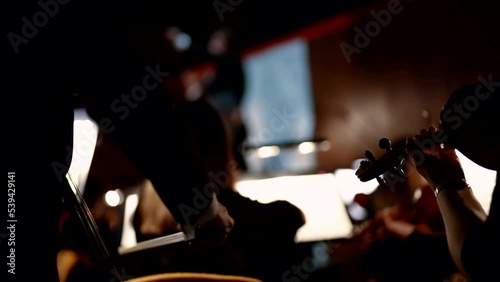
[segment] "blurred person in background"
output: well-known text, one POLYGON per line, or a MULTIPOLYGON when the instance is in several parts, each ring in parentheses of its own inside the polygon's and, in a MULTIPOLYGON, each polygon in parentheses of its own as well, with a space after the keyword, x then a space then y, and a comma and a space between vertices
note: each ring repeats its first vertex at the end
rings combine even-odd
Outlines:
MULTIPOLYGON (((206 99, 202 98, 195 101, 186 101, 176 104, 178 111, 190 133, 192 150, 198 153, 199 160, 209 177, 212 185, 219 187, 217 198, 228 210, 235 221, 234 227, 223 248, 230 261, 226 267, 232 267, 235 261, 238 265, 230 271, 241 271, 237 274, 256 276, 267 281, 271 276, 274 280, 282 273, 281 268, 290 265, 291 254, 295 241, 295 236, 298 229, 305 224, 305 219, 301 210, 287 201, 275 201, 268 203, 262 203, 243 196, 235 190, 235 184, 238 178, 238 164, 234 159, 231 148, 231 140, 228 135, 226 126, 220 113, 206 99)), ((136 232, 142 240, 149 239, 175 232, 174 225, 174 220, 171 216, 169 210, 164 207, 153 189, 145 187, 140 193, 138 209, 134 217, 134 224, 136 232)))

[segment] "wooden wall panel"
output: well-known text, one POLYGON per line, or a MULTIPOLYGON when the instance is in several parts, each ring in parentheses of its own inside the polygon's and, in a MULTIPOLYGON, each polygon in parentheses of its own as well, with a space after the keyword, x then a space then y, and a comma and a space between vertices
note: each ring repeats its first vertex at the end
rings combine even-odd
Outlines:
POLYGON ((429 125, 429 121, 422 116, 422 111, 427 110, 430 114, 431 119, 437 122, 440 109, 453 89, 462 85, 478 81, 478 76, 487 77, 490 73, 499 80, 500 68, 498 37, 499 24, 488 20, 492 18, 492 9, 485 5, 475 8, 467 8, 467 18, 461 17, 448 1, 404 1, 399 2, 400 13, 392 14, 391 21, 374 36, 366 47, 360 49, 359 54, 352 54, 350 64, 339 47, 342 42, 355 46, 354 39, 356 32, 355 27, 364 28, 366 23, 374 20, 371 11, 379 12, 383 9, 387 9, 387 4, 394 1, 379 1, 374 6, 366 7, 359 12, 360 16, 352 27, 340 32, 310 41, 310 54, 317 119, 316 134, 330 140, 332 145, 330 151, 319 154, 319 165, 321 169, 332 170, 339 167, 350 167, 354 158, 363 158, 363 150, 368 149, 381 153, 377 146, 379 138, 386 137, 395 140, 415 133, 429 125), (477 15, 481 21, 470 19, 477 15))

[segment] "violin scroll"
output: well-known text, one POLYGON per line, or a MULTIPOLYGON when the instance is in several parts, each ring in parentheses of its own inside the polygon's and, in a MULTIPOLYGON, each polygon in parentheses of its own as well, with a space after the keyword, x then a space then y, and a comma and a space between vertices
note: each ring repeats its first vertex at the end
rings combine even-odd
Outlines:
POLYGON ((379 141, 379 148, 387 152, 380 157, 381 158, 377 158, 371 151, 367 150, 364 153, 366 160, 361 161, 360 165, 356 173, 357 177, 363 182, 366 182, 376 178, 380 185, 387 185, 385 181, 382 179, 381 175, 387 172, 391 172, 393 174, 404 175, 400 167, 403 160, 406 155, 404 148, 396 150, 392 147, 391 141, 387 138, 381 138, 379 141))

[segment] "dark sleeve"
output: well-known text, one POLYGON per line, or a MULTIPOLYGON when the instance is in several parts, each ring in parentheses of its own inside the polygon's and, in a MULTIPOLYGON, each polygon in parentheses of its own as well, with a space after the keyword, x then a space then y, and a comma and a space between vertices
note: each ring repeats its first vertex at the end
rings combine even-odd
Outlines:
POLYGON ((473 282, 480 281, 491 281, 491 277, 496 277, 498 274, 498 269, 500 266, 500 261, 499 257, 500 253, 500 233, 499 229, 500 221, 500 193, 498 171, 497 167, 497 179, 495 189, 494 189, 488 217, 485 223, 478 229, 473 232, 465 241, 462 248, 461 260, 467 273, 473 282))

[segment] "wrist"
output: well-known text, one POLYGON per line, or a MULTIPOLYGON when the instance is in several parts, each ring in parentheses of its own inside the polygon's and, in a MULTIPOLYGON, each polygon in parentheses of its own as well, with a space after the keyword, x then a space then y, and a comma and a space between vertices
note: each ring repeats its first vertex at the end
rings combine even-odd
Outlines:
POLYGON ((440 194, 440 192, 446 189, 447 190, 456 190, 454 191, 465 189, 470 187, 466 180, 464 179, 454 179, 456 180, 451 180, 445 181, 438 185, 434 188, 434 193, 436 197, 440 194))
POLYGON ((190 224, 185 224, 180 226, 181 230, 189 237, 193 236, 194 238, 195 229, 201 225, 211 220, 218 214, 219 204, 219 203, 215 194, 214 192, 209 206, 199 218, 194 223, 190 224))

